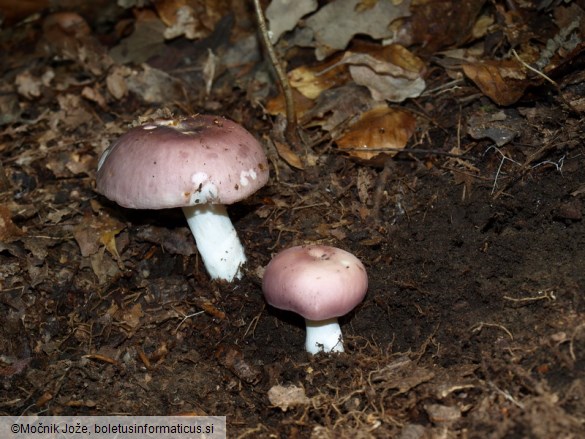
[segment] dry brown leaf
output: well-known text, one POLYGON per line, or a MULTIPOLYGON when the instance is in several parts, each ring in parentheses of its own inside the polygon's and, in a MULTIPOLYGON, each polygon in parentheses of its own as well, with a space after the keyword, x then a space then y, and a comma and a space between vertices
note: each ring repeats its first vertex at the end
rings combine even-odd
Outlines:
POLYGON ((183 35, 188 39, 200 39, 209 35, 213 30, 218 21, 225 15, 230 12, 228 8, 230 4, 225 0, 158 0, 154 4, 160 18, 167 27, 164 33, 165 39, 172 39, 183 35))
POLYGON ((529 80, 527 80, 523 66, 518 62, 514 60, 503 60, 501 61, 487 61, 479 63, 471 63, 463 65, 463 70, 466 76, 474 82, 482 92, 497 104, 505 106, 510 105, 518 101, 523 95, 527 87, 533 83, 529 80))
POLYGON ((91 121, 93 117, 92 113, 86 109, 86 106, 79 95, 71 94, 61 94, 56 97, 60 107, 60 111, 51 114, 51 122, 52 126, 61 128, 58 130, 54 130, 62 134, 62 130, 75 130, 91 121))
POLYGON ((369 203, 371 198, 369 193, 371 189, 375 183, 375 178, 372 174, 372 170, 366 167, 358 168, 358 173, 356 181, 356 185, 358 194, 359 201, 365 205, 369 203))
POLYGON ((320 126, 326 131, 330 132, 333 137, 338 137, 340 133, 349 121, 355 120, 365 111, 370 110, 373 106, 373 102, 370 94, 367 89, 352 82, 349 82, 343 86, 324 91, 314 103, 313 107, 303 115, 300 121, 303 126, 320 126))
POLYGON ((99 285, 103 285, 113 278, 120 275, 120 270, 119 266, 105 250, 105 247, 98 249, 98 252, 90 256, 90 264, 93 272, 97 278, 99 285))
POLYGON ((36 13, 38 13, 49 7, 50 3, 49 0, 20 0, 16 2, 12 0, 2 0, 0 3, 0 15, 2 18, 2 25, 8 27, 36 13))
POLYGON ((88 154, 84 154, 76 152, 72 152, 70 155, 69 160, 66 164, 66 168, 71 172, 76 175, 85 174, 90 175, 95 168, 96 164, 96 160, 94 156, 88 154))
POLYGON ((448 406, 440 404, 425 404, 424 407, 430 420, 435 424, 447 424, 452 423, 456 421, 461 418, 462 414, 460 408, 456 406, 448 406))
POLYGON ((182 101, 185 97, 185 93, 181 81, 161 70, 153 68, 146 64, 142 64, 142 69, 137 70, 132 75, 127 78, 126 82, 129 90, 148 103, 166 103, 176 101, 182 101))
POLYGON ((47 16, 43 23, 43 35, 38 45, 48 56, 63 60, 71 60, 82 66, 88 72, 96 76, 101 76, 105 70, 111 66, 113 62, 106 49, 97 38, 92 35, 91 27, 82 16, 76 13, 63 11, 54 13, 47 16))
POLYGON ((265 13, 266 17, 269 22, 270 38, 273 44, 277 42, 282 34, 295 28, 300 19, 307 14, 316 10, 318 6, 317 0, 297 0, 293 1, 287 0, 272 0, 265 13))
POLYGON ((74 237, 80 248, 82 256, 86 257, 96 254, 100 248, 100 244, 105 246, 110 253, 119 260, 119 257, 115 242, 115 236, 121 232, 125 228, 124 224, 107 215, 94 216, 90 214, 86 214, 81 222, 75 228, 73 232, 74 237))
POLYGON ((375 100, 388 100, 392 102, 401 102, 408 98, 418 97, 424 90, 426 85, 423 76, 425 69, 424 62, 401 45, 394 44, 383 47, 375 47, 363 52, 346 52, 341 62, 349 65, 350 74, 356 83, 367 87, 375 100))
POLYGON ((11 242, 17 239, 23 235, 23 231, 13 223, 10 210, 4 205, 0 205, 0 242, 4 242, 6 243, 11 242))
POLYGON ((386 157, 395 155, 399 150, 404 148, 415 130, 416 118, 408 111, 390 108, 386 106, 380 106, 363 114, 358 121, 350 126, 348 130, 335 140, 338 147, 346 152, 352 157, 364 160, 371 160, 382 154, 386 157))
POLYGON ((332 69, 327 69, 326 66, 320 65, 315 67, 303 66, 295 69, 288 73, 290 84, 307 98, 312 99, 316 99, 323 91, 344 84, 349 78, 346 66, 338 65, 332 69), (321 74, 322 70, 325 72, 321 74))
POLYGON ((106 110, 107 106, 105 98, 97 88, 97 86, 90 87, 86 86, 82 89, 81 96, 97 104, 102 109, 106 110))
MULTIPOLYGON (((123 330, 129 335, 133 334, 137 329, 141 327, 143 323, 142 320, 145 314, 140 303, 134 303, 130 308, 122 307, 116 303, 113 302, 107 311, 107 313, 117 324, 123 330)), ((115 354, 107 352, 109 349, 99 351, 104 355, 114 358, 115 354)))
POLYGON ((126 82, 126 77, 130 75, 132 70, 127 67, 121 66, 115 66, 109 73, 106 79, 106 84, 108 92, 117 100, 119 100, 126 96, 128 92, 128 86, 126 82))
POLYGON ((420 45, 426 53, 433 53, 442 48, 459 46, 470 41, 473 37, 472 33, 479 14, 486 0, 420 0, 411 6, 410 29, 411 42, 420 45))
POLYGON ((42 83, 41 78, 35 76, 29 71, 25 71, 18 74, 15 79, 15 83, 18 94, 28 99, 32 99, 37 98, 41 96, 41 91, 42 83))
POLYGON ((244 355, 240 348, 234 345, 228 345, 222 344, 215 350, 215 356, 219 363, 220 364, 229 370, 240 379, 249 384, 255 385, 262 379, 262 372, 258 366, 247 358, 244 355))
POLYGON ((274 141, 275 146, 279 156, 288 164, 293 167, 299 169, 303 170, 304 166, 300 157, 285 144, 278 141, 274 141))
POLYGON ((314 34, 316 49, 316 56, 319 61, 336 51, 345 49, 355 34, 363 34, 368 35, 375 39, 388 38, 393 35, 389 25, 396 19, 410 15, 410 1, 405 0, 398 4, 388 1, 378 1, 366 8, 360 7, 362 0, 336 0, 325 5, 306 20, 307 27, 311 28, 314 34))
MULTIPOLYGON (((309 111, 314 106, 314 102, 293 88, 293 96, 295 104, 295 111, 297 119, 301 119, 305 113, 309 111)), ((284 95, 280 94, 267 101, 265 109, 268 114, 273 115, 283 115, 286 113, 284 95)))
POLYGON ((164 38, 165 25, 152 11, 144 10, 137 14, 133 33, 124 39, 116 46, 110 50, 110 55, 118 64, 135 63, 139 64, 145 62, 150 58, 165 51, 164 38))

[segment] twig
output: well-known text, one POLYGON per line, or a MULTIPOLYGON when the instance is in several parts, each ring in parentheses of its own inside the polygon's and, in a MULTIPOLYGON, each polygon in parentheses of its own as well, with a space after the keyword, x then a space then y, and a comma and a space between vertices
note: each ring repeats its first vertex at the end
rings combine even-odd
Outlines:
POLYGON ((488 385, 494 390, 501 395, 507 400, 511 402, 521 409, 524 409, 525 405, 521 402, 516 399, 507 391, 502 390, 496 386, 493 382, 489 381, 488 380, 488 385))
POLYGON ((395 168, 394 163, 390 157, 385 161, 383 169, 378 176, 374 192, 373 199, 373 206, 371 210, 371 215, 375 222, 378 223, 380 219, 380 211, 382 203, 382 199, 384 194, 387 182, 390 176, 393 172, 395 168))
POLYGON ((2 161, 0 161, 0 193, 9 190, 11 186, 8 178, 5 171, 2 161))
POLYGON ((268 54, 271 63, 276 73, 279 85, 285 99, 287 125, 285 131, 285 135, 286 139, 296 151, 300 151, 301 141, 297 131, 298 127, 293 93, 285 71, 275 51, 270 39, 263 11, 260 4, 260 0, 253 0, 256 15, 263 44, 268 54))
POLYGON ((486 150, 486 152, 493 148, 503 156, 502 160, 497 171, 492 192, 493 198, 496 199, 514 182, 521 178, 530 171, 542 165, 551 165, 555 167, 557 171, 562 173, 562 168, 564 163, 565 155, 560 158, 558 162, 554 162, 549 160, 545 160, 532 165, 536 160, 540 160, 548 151, 558 146, 558 144, 547 143, 539 148, 526 159, 523 164, 517 162, 505 156, 500 149, 493 145, 486 150), (520 169, 512 180, 503 186, 504 187, 494 194, 497 184, 497 180, 502 166, 505 159, 519 166, 520 169))
POLYGON ((503 296, 503 299, 518 303, 528 303, 543 300, 557 300, 553 290, 545 290, 543 291, 538 291, 536 296, 519 298, 515 298, 510 296, 503 296))
POLYGON ((497 183, 501 169, 505 161, 507 160, 521 167, 522 165, 518 162, 506 156, 499 148, 494 145, 492 145, 486 150, 486 154, 492 148, 496 151, 502 156, 502 160, 501 160, 495 175, 491 195, 493 195, 496 190, 497 186, 497 183))
POLYGON ((380 148, 358 147, 354 147, 350 148, 344 148, 343 151, 351 151, 380 152, 380 153, 387 152, 392 152, 414 154, 439 155, 438 156, 454 157, 456 158, 461 157, 465 154, 460 154, 452 153, 444 151, 431 149, 413 148, 400 148, 386 147, 380 148))
POLYGON ((515 340, 512 334, 507 328, 500 324, 490 323, 480 322, 480 323, 474 326, 471 330, 473 332, 481 332, 484 326, 485 327, 491 327, 498 328, 504 331, 511 339, 511 340, 515 340))
POLYGON ((200 311, 187 315, 181 312, 178 313, 183 314, 183 318, 176 328, 175 331, 175 333, 177 333, 179 329, 183 324, 186 320, 190 318, 204 313, 206 311, 200 311))
POLYGON ((520 63, 526 68, 544 79, 558 89, 559 87, 557 83, 546 75, 538 70, 532 67, 521 59, 515 50, 516 49, 512 49, 512 53, 519 63, 520 63))
POLYGON ((585 324, 581 324, 575 328, 573 332, 573 334, 570 340, 569 349, 571 357, 575 362, 577 358, 574 349, 574 342, 577 335, 580 330, 585 328, 585 324))

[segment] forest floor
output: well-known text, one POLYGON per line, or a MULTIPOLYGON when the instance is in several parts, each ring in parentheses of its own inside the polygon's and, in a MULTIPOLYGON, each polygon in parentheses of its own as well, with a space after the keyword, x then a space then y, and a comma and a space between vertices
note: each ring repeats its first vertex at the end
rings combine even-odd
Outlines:
MULTIPOLYGON (((426 94, 405 104, 417 118, 417 132, 403 151, 372 165, 348 156, 329 141, 318 142, 318 129, 304 126, 308 153, 304 166, 294 166, 267 140, 279 128, 261 106, 250 102, 254 81, 244 88, 225 70, 209 94, 195 93, 179 103, 175 96, 164 104, 135 89, 117 96, 111 63, 104 67, 90 35, 75 47, 46 47, 48 28, 35 21, 4 30, 0 142, 1 173, 0 216, 0 408, 2 414, 150 415, 187 414, 227 416, 228 437, 347 438, 579 438, 585 429, 585 173, 583 117, 562 98, 585 87, 585 78, 574 66, 557 79, 564 93, 544 81, 510 105, 500 108, 466 81, 442 93, 426 94), (94 191, 98 155, 136 119, 163 106, 178 114, 205 112, 225 115, 243 124, 267 145, 271 174, 269 183, 249 199, 230 207, 229 212, 249 259, 242 279, 229 283, 209 280, 180 210, 140 211, 121 208, 94 191), (271 308, 263 301, 261 270, 282 248, 318 242, 350 250, 366 265, 370 286, 364 302, 340 320, 345 340, 345 353, 310 355, 304 351, 304 321, 300 316, 271 308), (89 59, 78 56, 80 47, 96 55, 89 59), (57 58, 54 52, 70 50, 74 56, 57 58), (472 135, 478 125, 496 130, 472 135), (504 134, 512 140, 497 143, 504 134)), ((427 76, 430 85, 446 84, 450 81, 440 68, 427 76)), ((255 63, 256 72, 268 71, 265 64, 255 63)), ((193 85, 180 77, 182 90, 193 85)))

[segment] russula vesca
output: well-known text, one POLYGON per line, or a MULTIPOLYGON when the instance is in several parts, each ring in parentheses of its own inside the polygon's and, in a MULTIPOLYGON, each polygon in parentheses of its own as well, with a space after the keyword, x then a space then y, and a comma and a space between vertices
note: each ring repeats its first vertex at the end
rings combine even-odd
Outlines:
POLYGON ((313 354, 320 352, 344 352, 342 335, 337 318, 348 313, 363 300, 368 288, 368 278, 365 268, 359 259, 347 251, 333 247, 321 245, 305 245, 286 249, 276 255, 267 266, 263 276, 262 288, 266 301, 273 307, 294 312, 304 317, 306 324, 306 350, 313 354))
POLYGON ((131 129, 111 145, 99 159, 97 174, 97 191, 124 207, 142 209, 182 208, 196 241, 197 247, 206 268, 212 278, 230 281, 241 276, 241 267, 246 261, 244 249, 228 216, 225 206, 244 199, 266 184, 269 174, 268 165, 264 150, 256 138, 240 125, 223 117, 204 115, 197 115, 175 119, 160 119, 131 129))

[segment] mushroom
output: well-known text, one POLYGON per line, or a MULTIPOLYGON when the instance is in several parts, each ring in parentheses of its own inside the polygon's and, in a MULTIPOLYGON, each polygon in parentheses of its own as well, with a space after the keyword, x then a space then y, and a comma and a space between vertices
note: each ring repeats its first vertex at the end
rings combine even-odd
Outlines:
POLYGON ((241 277, 241 269, 246 260, 244 249, 230 220, 225 206, 244 199, 266 184, 269 174, 267 159, 260 143, 246 130, 238 124, 225 118, 207 115, 196 115, 175 120, 161 119, 131 129, 111 145, 100 157, 97 170, 97 191, 124 207, 142 209, 157 209, 181 207, 196 241, 198 251, 211 278, 229 281, 241 277))
POLYGON ((347 251, 333 247, 321 245, 307 245, 289 248, 276 255, 267 266, 264 273, 262 287, 266 302, 276 308, 294 312, 304 317, 306 324, 306 350, 313 355, 319 352, 344 352, 341 330, 337 318, 348 313, 363 300, 368 288, 368 280, 366 271, 360 260, 347 251))

